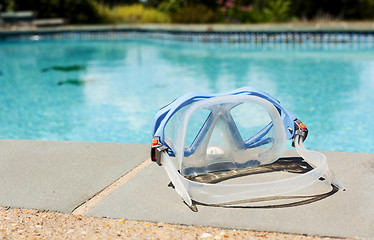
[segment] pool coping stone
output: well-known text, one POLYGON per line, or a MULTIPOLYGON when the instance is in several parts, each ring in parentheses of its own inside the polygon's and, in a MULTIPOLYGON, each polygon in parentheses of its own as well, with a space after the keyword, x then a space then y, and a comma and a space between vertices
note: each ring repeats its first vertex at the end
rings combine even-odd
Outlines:
MULTIPOLYGON (((120 218, 144 221, 238 229, 292 233, 311 235, 337 237, 350 237, 374 239, 374 183, 374 153, 325 152, 329 166, 345 185, 347 191, 340 191, 319 201, 298 206, 279 208, 242 208, 238 209, 206 206, 198 205, 198 212, 194 213, 185 205, 173 189, 167 187, 169 180, 163 168, 152 164, 130 179, 91 209, 86 215, 100 217, 120 218)), ((109 185, 149 159, 149 145, 143 144, 76 142, 27 140, 0 140, 0 150, 2 154, 0 161, 0 191, 7 194, 0 194, 0 206, 15 208, 30 208, 42 211, 55 211, 69 213, 109 185)), ((288 157, 298 156, 294 150, 287 150, 284 155, 288 157)))
POLYGON ((53 211, 69 213, 116 180, 149 158, 147 145, 135 144, 107 143, 73 142, 53 141, 18 140, 0 140, 0 150, 1 154, 0 163, 0 193, 0 206, 16 208, 30 208, 45 211, 53 211))
POLYGON ((290 23, 268 24, 117 24, 77 25, 67 25, 55 27, 37 28, 28 28, 0 29, 0 35, 26 34, 32 34, 68 32, 72 32, 77 31, 81 32, 102 31, 141 31, 178 33, 179 32, 196 32, 200 33, 205 32, 225 33, 236 32, 263 32, 267 33, 278 32, 374 32, 374 21, 368 21, 366 22, 327 22, 305 23, 290 23))
MULTIPOLYGON (((175 224, 205 226, 224 228, 292 233, 321 236, 364 238, 374 239, 374 190, 374 154, 347 153, 341 152, 324 152, 327 156, 329 167, 340 178, 347 190, 338 192, 324 199, 311 203, 299 206, 272 208, 228 208, 197 205, 198 212, 192 212, 183 202, 174 189, 168 187, 169 180, 163 168, 153 164, 118 189, 88 212, 89 216, 117 218, 175 224)), ((288 150, 283 156, 298 156, 295 150, 288 150)))

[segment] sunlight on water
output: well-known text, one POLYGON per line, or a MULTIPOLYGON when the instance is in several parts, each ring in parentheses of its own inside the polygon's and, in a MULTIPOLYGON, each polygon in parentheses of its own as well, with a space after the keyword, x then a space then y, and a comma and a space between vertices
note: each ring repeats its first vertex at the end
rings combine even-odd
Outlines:
POLYGON ((251 86, 262 90, 274 96, 308 126, 310 134, 305 144, 309 149, 362 152, 374 152, 374 137, 370 136, 374 106, 374 45, 333 44, 329 45, 310 44, 255 44, 198 43, 161 40, 130 39, 118 41, 99 41, 71 40, 28 42, 0 42, 0 139, 31 139, 149 143, 151 139, 151 130, 153 118, 159 108, 185 93, 193 91, 211 93, 226 91, 245 86, 251 86))

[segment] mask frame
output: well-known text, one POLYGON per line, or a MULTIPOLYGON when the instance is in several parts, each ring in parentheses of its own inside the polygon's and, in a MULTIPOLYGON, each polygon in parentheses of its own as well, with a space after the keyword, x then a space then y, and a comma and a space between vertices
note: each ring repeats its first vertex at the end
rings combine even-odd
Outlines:
MULTIPOLYGON (((151 160, 164 167, 176 191, 188 206, 192 206, 193 201, 208 204, 220 204, 257 198, 282 195, 302 189, 310 185, 322 177, 339 189, 344 189, 342 184, 328 168, 326 158, 322 153, 306 150, 303 143, 308 133, 307 127, 289 111, 281 105, 279 101, 267 94, 251 87, 244 87, 229 92, 214 94, 189 93, 175 100, 161 109, 155 116, 153 127, 153 136, 151 152, 151 160), (265 143, 263 137, 273 128, 277 145, 269 149, 266 154, 271 155, 271 161, 275 161, 282 154, 286 140, 293 139, 293 144, 301 157, 314 168, 313 170, 297 176, 285 179, 267 182, 243 184, 218 184, 202 183, 189 180, 180 172, 183 162, 183 158, 194 154, 208 133, 211 126, 209 118, 215 114, 209 116, 189 148, 185 148, 185 140, 180 140, 176 147, 170 147, 165 140, 164 130, 171 117, 186 106, 187 110, 183 113, 180 138, 185 139, 188 120, 190 115, 198 109, 225 104, 239 104, 247 101, 253 101, 265 108, 273 121, 251 138, 245 141, 236 137, 232 138, 235 144, 245 149, 255 148, 265 143), (176 169, 171 157, 177 156, 180 170, 176 169)), ((235 132, 235 128, 230 117, 226 115, 226 120, 229 131, 235 132)))

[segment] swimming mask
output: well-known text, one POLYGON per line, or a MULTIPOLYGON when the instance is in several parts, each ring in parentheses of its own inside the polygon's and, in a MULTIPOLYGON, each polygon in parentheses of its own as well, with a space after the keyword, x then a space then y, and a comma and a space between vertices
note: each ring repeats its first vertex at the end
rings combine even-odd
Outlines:
POLYGON ((193 201, 206 204, 220 204, 251 199, 282 195, 300 190, 312 184, 321 178, 340 189, 344 188, 342 184, 328 168, 326 157, 322 153, 306 150, 303 143, 309 131, 304 124, 274 98, 266 93, 250 87, 244 87, 233 91, 217 94, 211 94, 189 93, 175 100, 159 110, 155 117, 153 127, 153 137, 151 151, 151 160, 156 162, 165 169, 176 191, 183 199, 186 204, 191 206, 193 201), (285 150, 286 140, 292 139, 297 152, 312 168, 310 171, 287 178, 270 181, 232 184, 195 181, 200 177, 215 177, 214 173, 227 173, 240 175, 245 170, 267 165, 276 162, 285 150))

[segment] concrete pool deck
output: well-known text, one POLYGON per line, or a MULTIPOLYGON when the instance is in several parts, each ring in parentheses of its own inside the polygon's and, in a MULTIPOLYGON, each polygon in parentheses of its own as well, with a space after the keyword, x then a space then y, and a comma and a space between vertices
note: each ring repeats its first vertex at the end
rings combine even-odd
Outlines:
POLYGON ((44 32, 52 33, 53 32, 78 31, 97 31, 120 30, 158 31, 179 32, 344 32, 348 31, 367 32, 374 32, 374 21, 365 21, 357 22, 341 21, 333 22, 299 22, 279 23, 275 24, 271 23, 247 24, 117 24, 83 25, 66 25, 54 27, 36 28, 14 28, 10 29, 0 28, 0 34, 23 33, 31 32, 36 34, 44 32))
POLYGON ((129 24, 107 25, 67 25, 50 28, 24 28, 0 29, 0 41, 30 41, 53 40, 69 39, 80 40, 117 40, 132 39, 140 37, 144 37, 148 39, 175 40, 183 42, 203 42, 257 44, 262 43, 283 43, 287 44, 292 43, 305 44, 311 47, 315 45, 328 43, 337 44, 359 44, 372 46, 374 39, 374 22, 326 22, 306 23, 300 22, 298 23, 266 24, 129 24))
MULTIPOLYGON (((0 28, 0 41, 7 40, 41 40, 45 38, 49 39, 72 38, 86 38, 90 39, 95 38, 103 39, 109 38, 117 39, 116 33, 124 34, 129 33, 148 34, 155 38, 163 38, 178 37, 178 40, 191 40, 190 38, 200 41, 207 41, 206 35, 219 35, 209 41, 248 41, 248 39, 224 38, 220 35, 249 34, 260 34, 264 41, 268 40, 273 41, 273 36, 268 39, 264 35, 276 35, 282 33, 297 34, 295 39, 279 40, 284 42, 295 41, 305 41, 304 37, 299 34, 318 35, 317 38, 311 40, 318 42, 327 40, 333 42, 355 42, 359 38, 356 34, 372 35, 374 32, 374 21, 352 22, 342 22, 295 22, 274 24, 270 23, 266 24, 136 24, 82 25, 66 25, 54 27, 39 28, 33 27, 21 28, 17 27, 9 28, 0 28), (320 34, 325 34, 329 35, 340 34, 340 36, 332 36, 332 38, 321 38, 320 34), (196 38, 195 34, 198 36, 203 35, 202 39, 196 38), (110 33, 105 37, 100 35, 110 33)), ((369 42, 373 41, 371 36, 369 42)))
MULTIPOLYGON (((362 153, 326 152, 329 166, 345 185, 347 191, 340 191, 310 203, 295 206, 268 208, 264 207, 254 208, 228 208, 197 205, 199 211, 195 213, 185 206, 173 189, 167 187, 169 181, 163 169, 155 164, 149 164, 149 146, 138 144, 70 142, 17 140, 0 140, 0 192, 0 206, 15 208, 30 208, 45 211, 54 211, 76 214, 78 210, 90 203, 92 204, 80 212, 88 216, 105 217, 179 224, 293 233, 322 236, 364 238, 374 239, 374 154, 362 153), (107 195, 99 195, 108 190, 107 195), (91 201, 97 197, 96 201, 91 201)), ((287 150, 285 156, 290 157, 297 156, 295 151, 287 150)))

